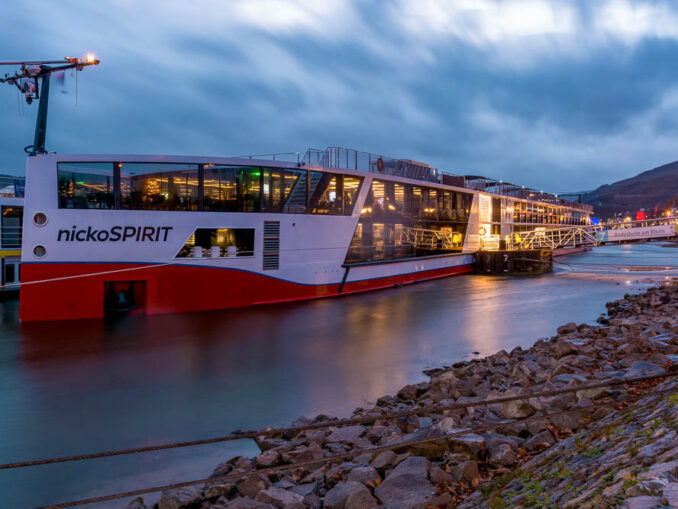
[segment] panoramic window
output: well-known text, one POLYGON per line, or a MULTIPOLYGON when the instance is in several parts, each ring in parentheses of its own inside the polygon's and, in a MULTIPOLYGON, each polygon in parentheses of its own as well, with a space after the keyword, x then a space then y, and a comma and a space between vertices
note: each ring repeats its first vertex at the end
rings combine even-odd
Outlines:
POLYGON ((362 177, 357 177, 346 175, 317 172, 309 171, 310 181, 309 205, 311 213, 315 214, 348 215, 352 214, 362 181, 362 177))
POLYGON ((113 163, 58 163, 57 173, 59 208, 80 209, 113 209, 115 205, 113 170, 113 163))
POLYGON ((258 212, 260 208, 260 187, 261 169, 256 167, 244 167, 205 165, 203 171, 204 187, 203 210, 221 212, 258 212))
POLYGON ((263 175, 263 190, 262 211, 269 212, 280 212, 284 201, 285 191, 285 186, 284 173, 281 169, 265 168, 262 169, 263 175))
POLYGON ((308 181, 307 177, 308 173, 306 170, 288 170, 284 172, 285 205, 284 203, 283 212, 290 213, 306 213, 308 202, 307 192, 308 194, 308 181))
POLYGON ((396 183, 374 179, 362 208, 360 218, 347 255, 346 262, 352 263, 399 259, 461 251, 472 199, 471 194, 446 191, 435 188, 396 183))
POLYGON ((247 257, 254 256, 254 239, 255 229, 251 228, 197 228, 189 238, 177 255, 178 258, 224 258, 247 257))
POLYGON ((120 170, 120 208, 138 210, 198 210, 199 203, 198 194, 199 189, 198 166, 189 164, 130 163, 117 163, 120 170))
POLYGON ((136 210, 159 210, 233 212, 257 212, 311 214, 352 215, 363 178, 301 169, 216 165, 212 164, 144 163, 59 163, 58 172, 59 208, 102 208, 136 210))

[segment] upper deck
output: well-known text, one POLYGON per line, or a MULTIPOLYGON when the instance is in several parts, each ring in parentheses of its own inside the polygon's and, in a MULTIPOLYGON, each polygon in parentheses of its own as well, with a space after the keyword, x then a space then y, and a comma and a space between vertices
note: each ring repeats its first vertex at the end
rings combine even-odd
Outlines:
MULTIPOLYGON (((367 173, 382 180, 398 181, 416 186, 494 195, 506 197, 512 203, 527 202, 526 211, 531 212, 530 201, 557 217, 559 209, 579 217, 588 217, 593 211, 591 206, 532 189, 483 177, 464 176, 443 172, 425 163, 340 147, 331 147, 323 150, 309 149, 304 153, 298 152, 262 154, 231 157, 211 157, 144 155, 49 154, 30 158, 64 171, 59 178, 59 208, 97 208, 163 210, 262 211, 304 213, 320 213, 312 202, 322 197, 318 193, 326 193, 331 202, 346 189, 358 189, 367 173), (264 196, 259 198, 260 204, 219 206, 214 209, 214 202, 241 192, 244 185, 246 195, 270 193, 274 202, 266 208, 264 196), (67 196, 85 193, 92 204, 76 203, 67 196), (280 197, 291 198, 289 205, 280 205, 280 197), (144 199, 139 202, 142 180, 144 199), (240 171, 239 176, 233 174, 236 168, 240 171), (149 189, 155 195, 147 197, 149 189), (65 180, 69 170, 70 182, 65 180)), ((342 203, 341 210, 327 213, 351 214, 340 200, 335 205, 342 203)), ((253 197, 240 197, 246 202, 253 197)))
POLYGON ((455 174, 437 169, 426 163, 405 159, 399 159, 373 153, 342 147, 329 147, 323 150, 317 149, 308 149, 305 153, 297 152, 278 153, 238 156, 241 158, 258 160, 264 158, 270 161, 290 161, 299 165, 310 165, 333 169, 346 169, 375 174, 392 176, 422 181, 508 197, 513 199, 534 202, 577 210, 589 214, 593 214, 593 206, 576 201, 568 200, 554 194, 482 176, 455 174))

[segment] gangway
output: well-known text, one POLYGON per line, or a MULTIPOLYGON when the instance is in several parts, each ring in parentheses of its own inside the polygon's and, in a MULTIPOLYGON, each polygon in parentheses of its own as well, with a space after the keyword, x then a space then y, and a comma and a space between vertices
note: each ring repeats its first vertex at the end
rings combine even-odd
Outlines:
POLYGON ((400 237, 400 243, 405 245, 409 244, 417 248, 446 250, 453 249, 457 249, 462 247, 462 238, 460 233, 451 232, 436 230, 413 228, 403 228, 400 237))
POLYGON ((596 246, 603 243, 631 240, 647 240, 657 238, 664 238, 676 236, 678 229, 678 218, 660 218, 651 220, 633 221, 601 225, 589 225, 548 228, 544 227, 533 230, 513 234, 507 241, 507 249, 513 250, 549 248, 553 250, 563 248, 587 246, 596 246))

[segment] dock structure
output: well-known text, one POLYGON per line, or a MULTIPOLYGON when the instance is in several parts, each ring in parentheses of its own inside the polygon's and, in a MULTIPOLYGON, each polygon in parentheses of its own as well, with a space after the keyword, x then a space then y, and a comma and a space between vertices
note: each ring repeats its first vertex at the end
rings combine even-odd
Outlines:
POLYGON ((538 228, 521 234, 515 237, 509 245, 515 249, 528 249, 549 248, 553 250, 570 247, 574 248, 582 246, 595 246, 607 243, 635 240, 647 240, 676 237, 678 230, 678 218, 662 218, 657 219, 602 225, 573 226, 561 228, 538 228))
POLYGON ((572 253, 608 243, 672 238, 678 236, 678 218, 662 218, 656 219, 604 225, 592 225, 549 228, 538 228, 509 236, 502 242, 497 238, 481 238, 480 249, 476 256, 476 272, 484 274, 538 274, 552 271, 553 265, 553 256, 572 253))

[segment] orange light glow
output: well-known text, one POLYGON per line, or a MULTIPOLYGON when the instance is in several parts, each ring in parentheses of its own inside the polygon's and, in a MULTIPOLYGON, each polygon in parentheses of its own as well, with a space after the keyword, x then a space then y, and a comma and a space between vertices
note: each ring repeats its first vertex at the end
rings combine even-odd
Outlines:
POLYGON ((92 53, 86 55, 86 61, 89 63, 93 63, 95 61, 95 57, 92 53))

